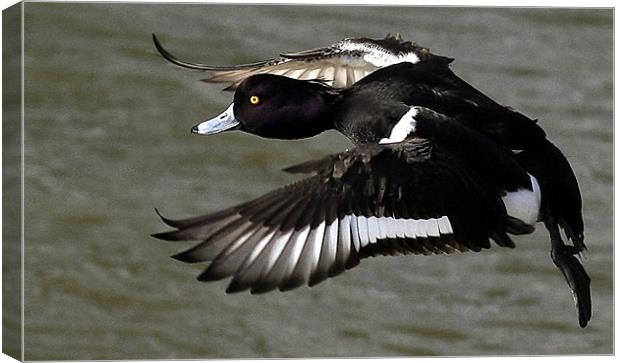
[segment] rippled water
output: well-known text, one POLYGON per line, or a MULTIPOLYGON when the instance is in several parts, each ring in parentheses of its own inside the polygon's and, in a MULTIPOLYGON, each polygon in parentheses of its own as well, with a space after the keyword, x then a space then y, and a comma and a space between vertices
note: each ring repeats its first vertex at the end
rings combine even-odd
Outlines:
POLYGON ((26 246, 25 337, 26 359, 214 358, 218 357, 387 356, 557 354, 612 353, 612 217, 612 126, 612 10, 432 8, 394 7, 156 5, 27 3, 26 7, 26 246), (250 199, 296 178, 278 171, 286 166, 350 147, 347 140, 333 132, 300 142, 270 141, 236 132, 207 138, 190 135, 189 127, 226 107, 232 95, 198 81, 204 74, 171 67, 155 53, 150 37, 152 31, 182 59, 223 64, 257 61, 280 53, 321 46, 349 36, 383 37, 387 32, 399 32, 438 53, 456 58, 453 68, 468 81, 497 100, 540 120, 548 135, 568 155, 582 187, 589 253, 585 263, 592 278, 593 318, 587 329, 579 329, 569 290, 548 256, 549 243, 541 225, 536 234, 517 239, 518 248, 447 256, 414 256, 371 259, 345 274, 317 286, 284 293, 225 295, 225 282, 205 284, 194 280, 202 267, 183 264, 167 257, 190 245, 152 240, 148 235, 165 229, 152 210, 156 206, 169 216, 180 217, 206 213, 250 199))

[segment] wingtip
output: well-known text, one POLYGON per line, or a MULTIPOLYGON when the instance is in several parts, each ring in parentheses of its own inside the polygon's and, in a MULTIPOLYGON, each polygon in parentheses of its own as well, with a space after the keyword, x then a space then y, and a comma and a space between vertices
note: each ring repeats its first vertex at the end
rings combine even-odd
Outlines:
MULTIPOLYGON (((195 258, 193 254, 192 255, 191 250, 187 250, 189 251, 185 251, 169 256, 172 258, 178 261, 186 263, 192 263, 203 262, 202 260, 195 258)), ((198 276, 202 276, 202 274, 198 276)), ((203 281, 205 280, 200 280, 203 281)))
POLYGON ((225 291, 228 294, 232 294, 241 292, 248 289, 248 288, 241 285, 234 279, 229 283, 229 284, 225 291))
POLYGON ((152 39, 153 42, 157 51, 165 58, 168 58, 165 56, 169 53, 164 49, 155 33, 151 33, 152 39))
POLYGON ((159 218, 167 225, 171 227, 178 228, 182 226, 178 223, 178 221, 164 217, 158 209, 159 208, 154 208, 155 211, 159 218))
POLYGON ((293 166, 286 167, 281 169, 282 172, 290 173, 293 174, 300 173, 300 171, 298 171, 298 165, 291 165, 293 166))
POLYGON ((588 324, 591 319, 591 305, 590 296, 587 296, 587 301, 582 297, 578 303, 576 307, 578 312, 579 324, 581 328, 585 328, 588 324))
MULTIPOLYGON (((214 279, 210 279, 208 273, 207 275, 206 271, 201 272, 195 279, 201 282, 206 282, 211 281, 214 279)), ((172 256, 173 258, 175 257, 173 256, 172 256)))
POLYGON ((217 281, 227 276, 222 276, 212 273, 213 269, 210 267, 214 265, 212 264, 196 277, 197 280, 202 282, 217 281))
POLYGON ((170 226, 175 227, 174 225, 170 223, 171 221, 171 220, 167 218, 162 215, 158 208, 154 208, 155 212, 161 220, 165 223, 170 226))
POLYGON ((191 63, 182 61, 176 58, 174 55, 164 48, 154 33, 152 33, 152 39, 154 43, 156 49, 159 54, 165 59, 169 62, 175 65, 185 68, 199 70, 208 70, 210 66, 195 63, 191 63))
POLYGON ((250 290, 250 294, 254 295, 258 295, 265 294, 274 290, 278 287, 276 286, 263 286, 259 285, 254 287, 250 290))
POLYGON ((178 229, 175 230, 151 234, 151 237, 167 241, 185 241, 191 239, 191 238, 192 237, 188 238, 184 230, 178 229))
POLYGON ((150 235, 151 237, 156 238, 162 240, 171 241, 175 241, 174 234, 177 231, 171 231, 169 232, 165 232, 155 233, 150 235))

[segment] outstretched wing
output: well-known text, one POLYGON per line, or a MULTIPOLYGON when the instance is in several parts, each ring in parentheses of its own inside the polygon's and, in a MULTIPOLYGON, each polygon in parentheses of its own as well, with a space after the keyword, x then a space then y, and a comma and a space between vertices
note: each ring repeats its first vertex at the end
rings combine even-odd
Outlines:
POLYGON ((153 235, 164 240, 203 240, 199 244, 172 257, 185 262, 212 262, 198 279, 207 281, 233 277, 226 292, 234 292, 250 289, 252 293, 266 292, 274 289, 287 290, 306 284, 311 286, 358 264, 361 258, 378 255, 448 253, 489 248, 489 237, 502 246, 514 246, 505 233, 506 212, 499 196, 489 193, 483 181, 446 155, 432 151, 431 141, 418 139, 399 144, 364 146, 320 160, 289 168, 291 172, 315 173, 310 177, 249 202, 213 214, 181 220, 161 219, 177 230, 153 235))
POLYGON ((211 71, 212 75, 203 81, 211 83, 230 83, 224 90, 234 90, 246 78, 252 75, 266 73, 285 76, 302 80, 320 79, 335 88, 345 88, 350 86, 367 75, 380 68, 405 61, 413 63, 432 60, 447 65, 452 59, 431 54, 426 48, 420 47, 413 43, 404 41, 398 36, 388 35, 385 39, 379 40, 364 38, 345 39, 330 46, 298 52, 284 53, 279 57, 255 63, 229 66, 210 65, 180 61, 164 48, 153 33, 153 40, 158 51, 166 59, 172 63, 183 67, 200 70, 211 71))

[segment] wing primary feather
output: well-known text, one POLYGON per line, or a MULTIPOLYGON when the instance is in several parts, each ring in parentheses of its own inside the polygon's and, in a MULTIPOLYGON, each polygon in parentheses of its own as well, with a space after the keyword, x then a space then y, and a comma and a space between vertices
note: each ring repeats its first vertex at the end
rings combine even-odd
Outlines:
MULTIPOLYGON (((264 251, 256 260, 254 264, 260 271, 257 276, 254 277, 254 281, 250 285, 252 294, 263 293, 273 290, 278 286, 279 281, 277 271, 272 274, 280 258, 286 258, 285 255, 286 248, 291 238, 296 231, 292 229, 287 232, 280 232, 276 234, 264 251)), ((248 273, 250 273, 250 269, 248 269, 248 273)))
POLYGON ((430 216, 426 211, 422 215, 424 219, 421 222, 422 226, 421 226, 428 241, 433 247, 434 253, 440 254, 444 252, 444 244, 439 237, 439 230, 435 219, 430 217, 430 216))
POLYGON ((282 291, 290 290, 309 282, 311 274, 314 272, 320 257, 325 230, 325 220, 321 224, 311 229, 305 245, 298 262, 289 279, 283 283, 280 287, 282 291))
POLYGON ((287 260, 286 270, 284 270, 282 278, 278 287, 282 291, 286 290, 289 281, 298 264, 301 259, 303 251, 308 243, 308 239, 310 235, 311 226, 307 226, 300 231, 296 232, 294 243, 290 256, 287 260))
POLYGON ((355 83, 361 79, 366 76, 367 73, 363 70, 359 69, 354 69, 354 74, 353 83, 355 83))
MULTIPOLYGON (((309 232, 310 230, 310 223, 317 209, 320 208, 320 198, 309 196, 297 205, 280 227, 281 231, 291 229, 293 233, 282 250, 278 251, 278 256, 276 261, 271 261, 263 271, 260 283, 252 289, 252 293, 263 293, 274 289, 280 285, 291 273, 297 263, 309 232)), ((270 257, 274 257, 273 251, 270 257)))
POLYGON ((288 290, 302 285, 308 282, 312 273, 314 273, 320 257, 327 221, 331 213, 328 213, 325 206, 329 204, 330 197, 326 194, 319 194, 319 199, 313 212, 311 212, 312 216, 310 220, 312 222, 307 241, 302 251, 298 262, 288 280, 284 282, 280 287, 281 290, 288 290))
POLYGON ((423 248, 423 247, 419 242, 419 241, 414 238, 406 238, 402 241, 404 241, 404 247, 413 253, 416 254, 430 255, 432 253, 431 252, 423 248))
POLYGON ((359 235, 358 226, 357 215, 356 217, 353 213, 351 216, 350 224, 349 222, 350 227, 351 239, 353 247, 355 253, 359 253, 361 249, 361 243, 359 235))
POLYGON ((284 75, 288 77, 298 79, 305 71, 305 69, 291 69, 291 70, 283 74, 284 75))
POLYGON ((238 238, 242 237, 244 232, 252 225, 242 218, 237 221, 239 223, 232 223, 218 230, 204 241, 187 250, 172 256, 174 258, 180 261, 190 263, 209 261, 213 259, 224 250, 238 238))
POLYGON ((329 82, 333 82, 334 76, 334 68, 333 66, 330 66, 323 68, 321 72, 318 76, 319 77, 323 78, 324 80, 329 82))
POLYGON ((281 286, 289 278, 295 267, 299 259, 310 230, 310 226, 308 225, 299 231, 292 230, 292 234, 287 242, 274 265, 261 279, 260 283, 252 289, 252 293, 261 293, 269 291, 281 286))
POLYGON ((415 253, 415 252, 409 249, 404 239, 391 238, 390 241, 392 241, 393 247, 393 248, 401 254, 405 255, 411 253, 415 253))
POLYGON ((233 211, 232 214, 222 219, 212 223, 207 222, 205 223, 200 222, 177 230, 154 234, 153 237, 169 241, 192 240, 205 240, 229 224, 238 221, 242 218, 240 215, 233 211))
POLYGON ((181 61, 179 60, 164 48, 159 41, 155 34, 152 34, 152 38, 154 43, 157 50, 165 59, 174 64, 182 67, 191 69, 211 71, 232 70, 245 68, 250 67, 256 67, 265 65, 271 61, 263 61, 254 63, 238 65, 230 66, 225 66, 209 65, 197 63, 192 63, 181 61))
POLYGON ((269 229, 264 233, 259 235, 259 238, 251 252, 247 255, 242 264, 236 272, 233 278, 229 284, 226 291, 228 293, 238 292, 249 289, 251 286, 259 276, 262 266, 258 266, 254 263, 264 250, 277 232, 275 229, 269 229))
POLYGON ((200 80, 203 82, 212 83, 235 82, 246 78, 256 73, 258 69, 256 68, 244 68, 244 69, 229 71, 220 71, 213 74, 207 78, 200 80))
POLYGON ((320 192, 312 195, 308 197, 308 201, 304 207, 300 208, 302 213, 299 214, 295 221, 291 221, 290 226, 292 225, 297 231, 303 228, 307 225, 314 227, 320 223, 323 219, 317 219, 317 212, 322 209, 324 209, 323 203, 329 198, 326 196, 324 197, 320 192))
POLYGON ((363 216, 357 216, 356 221, 357 219, 357 230, 359 235, 359 239, 361 244, 361 248, 365 247, 370 243, 370 239, 368 235, 368 227, 367 218, 363 216))
POLYGON ((347 77, 346 68, 344 67, 336 67, 334 71, 334 77, 332 86, 335 88, 345 88, 347 85, 347 77))
POLYGON ((338 220, 333 220, 332 223, 326 226, 325 232, 322 245, 320 257, 314 273, 310 276, 309 286, 313 286, 323 281, 329 277, 330 271, 335 259, 336 255, 338 240, 338 228, 339 224, 338 220))
POLYGON ((179 228, 192 224, 203 219, 206 216, 201 216, 185 219, 175 220, 164 217, 157 208, 155 208, 155 212, 160 218, 163 222, 172 227, 179 228))
POLYGON ((175 234, 175 238, 184 239, 201 239, 205 240, 203 245, 211 240, 223 235, 225 239, 227 231, 236 229, 242 223, 249 221, 254 222, 258 219, 264 219, 268 221, 277 217, 279 213, 287 215, 287 208, 282 206, 288 203, 288 199, 264 198, 263 203, 249 204, 251 207, 247 209, 243 209, 235 214, 212 223, 198 222, 178 231, 170 232, 175 234))
POLYGON ((252 242, 255 235, 265 231, 265 228, 259 225, 251 225, 245 234, 217 256, 198 278, 201 281, 210 281, 219 280, 233 275, 239 268, 247 256, 255 246, 252 242))
POLYGON ((491 233, 491 237, 499 246, 513 248, 515 247, 515 243, 511 240, 509 236, 504 233, 495 231, 491 233))
POLYGON ((346 67, 346 83, 345 87, 349 87, 356 82, 356 79, 353 68, 351 67, 346 67))
POLYGON ((262 279, 269 271, 277 259, 289 238, 294 231, 282 232, 275 228, 274 227, 275 233, 266 241, 265 246, 252 262, 247 265, 235 278, 239 277, 239 280, 244 282, 249 287, 253 290, 257 285, 261 283, 262 279))
POLYGON ((346 270, 346 266, 350 256, 351 251, 351 247, 350 216, 346 215, 338 220, 339 224, 338 230, 339 234, 335 259, 329 274, 330 277, 337 275, 346 270))
POLYGON ((302 79, 312 80, 317 78, 320 73, 321 69, 319 68, 315 68, 317 69, 311 69, 306 71, 303 76, 304 78, 302 79))

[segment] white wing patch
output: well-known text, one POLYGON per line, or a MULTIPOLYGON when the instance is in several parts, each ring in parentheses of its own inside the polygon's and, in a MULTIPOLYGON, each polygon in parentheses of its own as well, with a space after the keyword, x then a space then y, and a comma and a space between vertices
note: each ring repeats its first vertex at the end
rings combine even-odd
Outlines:
POLYGON ((394 127, 393 127, 389 137, 387 138, 382 138, 379 142, 379 144, 399 143, 405 140, 411 133, 415 132, 416 128, 416 122, 415 118, 418 113, 418 107, 411 107, 409 111, 405 113, 394 127))
POLYGON ((338 42, 338 47, 344 51, 357 51, 363 53, 363 60, 379 68, 385 67, 402 62, 418 63, 420 59, 415 53, 401 53, 396 55, 378 46, 372 44, 355 42, 350 40, 345 40, 339 43, 338 42))
MULTIPOLYGON (((361 247, 388 238, 418 238, 437 237, 454 233, 447 215, 440 218, 418 219, 399 219, 391 217, 368 217, 351 215, 346 217, 350 222, 351 229, 350 233, 354 234, 353 241, 358 240, 361 247)), ((349 233, 349 231, 341 231, 341 233, 349 233)))
POLYGON ((539 185, 536 178, 529 174, 533 189, 531 190, 520 188, 516 191, 507 193, 502 199, 507 211, 507 215, 518 219, 529 225, 534 225, 538 220, 541 201, 541 193, 539 185))
MULTIPOLYGON (((314 227, 306 225, 299 230, 292 229, 285 231, 250 225, 239 232, 239 238, 233 238, 233 242, 227 246, 223 245, 224 251, 218 250, 213 257, 200 252, 210 245, 204 245, 194 252, 203 254, 206 261, 211 260, 212 264, 203 278, 213 280, 233 276, 228 292, 234 292, 249 289, 254 293, 266 292, 274 289, 287 290, 304 284, 313 285, 350 267, 349 262, 359 259, 363 248, 383 243, 390 238, 404 238, 415 239, 433 237, 438 238, 452 234, 452 227, 447 217, 423 219, 365 216, 349 214, 334 220, 329 224, 324 221, 314 227)), ((442 248, 430 251, 426 246, 419 246, 421 253, 427 254, 443 252, 450 253, 456 250, 447 244, 442 248)))

